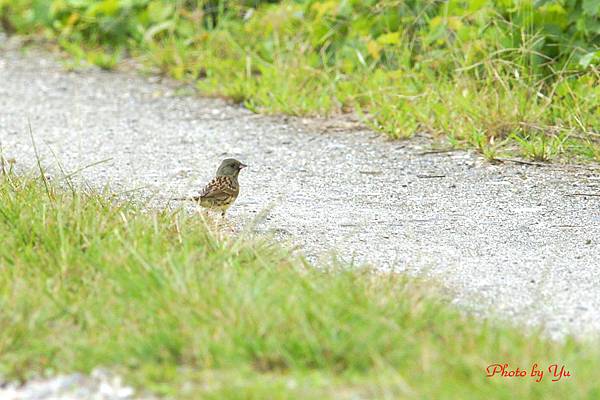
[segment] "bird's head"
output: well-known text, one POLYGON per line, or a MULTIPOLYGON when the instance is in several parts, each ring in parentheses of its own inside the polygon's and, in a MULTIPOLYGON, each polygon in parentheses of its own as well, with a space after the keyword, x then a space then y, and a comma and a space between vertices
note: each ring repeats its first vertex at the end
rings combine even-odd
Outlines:
POLYGON ((246 168, 244 167, 248 166, 237 160, 232 158, 229 158, 222 161, 217 171, 216 176, 226 176, 237 177, 241 169, 246 168))

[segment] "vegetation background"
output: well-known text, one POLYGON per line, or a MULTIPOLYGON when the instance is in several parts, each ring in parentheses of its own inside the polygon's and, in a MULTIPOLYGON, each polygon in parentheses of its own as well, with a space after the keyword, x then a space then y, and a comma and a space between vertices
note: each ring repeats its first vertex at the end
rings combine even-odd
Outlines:
POLYGON ((133 55, 176 79, 192 82, 205 94, 228 97, 257 112, 314 115, 349 112, 357 113, 373 128, 395 138, 409 137, 418 132, 430 133, 457 146, 472 145, 491 159, 506 151, 539 160, 562 158, 599 159, 600 119, 600 0, 406 0, 318 0, 277 1, 241 0, 0 0, 0 18, 6 31, 39 36, 54 40, 78 59, 85 59, 104 68, 113 68, 122 57, 133 55))

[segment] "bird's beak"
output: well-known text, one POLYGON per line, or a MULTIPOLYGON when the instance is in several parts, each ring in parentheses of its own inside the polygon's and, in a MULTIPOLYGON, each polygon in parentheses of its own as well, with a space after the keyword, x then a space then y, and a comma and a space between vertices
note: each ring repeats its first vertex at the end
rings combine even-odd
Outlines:
POLYGON ((248 166, 245 164, 241 163, 239 167, 241 169, 245 168, 248 166))

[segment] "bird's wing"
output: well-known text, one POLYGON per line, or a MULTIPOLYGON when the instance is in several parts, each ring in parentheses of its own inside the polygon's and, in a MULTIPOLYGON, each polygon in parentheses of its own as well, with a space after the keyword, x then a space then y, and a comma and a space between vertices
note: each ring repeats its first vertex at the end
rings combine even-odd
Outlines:
POLYGON ((194 200, 219 201, 228 199, 237 196, 239 189, 238 185, 229 177, 225 176, 220 176, 214 178, 200 191, 198 195, 194 197, 194 200))

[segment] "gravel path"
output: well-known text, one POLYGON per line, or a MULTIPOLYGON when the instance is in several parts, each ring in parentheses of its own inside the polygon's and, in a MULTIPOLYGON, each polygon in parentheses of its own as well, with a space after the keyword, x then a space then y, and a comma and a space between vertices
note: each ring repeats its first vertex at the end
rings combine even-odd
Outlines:
POLYGON ((51 148, 69 171, 104 159, 110 160, 84 171, 81 175, 92 184, 122 190, 144 187, 138 193, 164 205, 170 197, 193 193, 211 176, 222 158, 233 155, 251 166, 241 174, 242 193, 228 217, 238 228, 252 223, 261 212, 268 210, 267 217, 257 225, 260 232, 270 231, 299 245, 308 256, 318 259, 334 250, 345 260, 371 263, 379 268, 425 275, 439 280, 455 293, 456 302, 520 321, 540 325, 551 335, 598 333, 600 329, 600 217, 599 198, 565 195, 580 192, 599 193, 600 178, 590 167, 535 167, 515 164, 495 166, 466 151, 423 155, 426 146, 414 142, 389 142, 371 132, 359 131, 353 123, 318 121, 259 116, 219 100, 182 96, 173 84, 125 73, 108 73, 95 70, 67 72, 48 56, 38 54, 27 55, 8 49, 0 50, 0 140, 5 157, 14 157, 22 167, 33 165, 33 151, 26 123, 29 118, 45 165, 55 166, 51 148))
POLYGON ((60 375, 52 378, 32 380, 23 385, 13 383, 7 384, 0 384, 0 399, 5 400, 130 400, 134 399, 143 400, 152 400, 149 396, 136 395, 133 388, 123 385, 121 378, 106 370, 96 369, 89 376, 81 374, 60 375))

